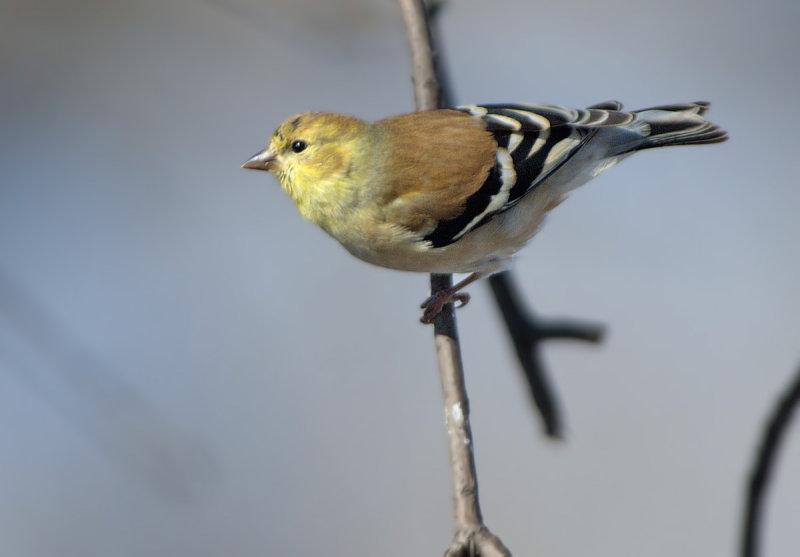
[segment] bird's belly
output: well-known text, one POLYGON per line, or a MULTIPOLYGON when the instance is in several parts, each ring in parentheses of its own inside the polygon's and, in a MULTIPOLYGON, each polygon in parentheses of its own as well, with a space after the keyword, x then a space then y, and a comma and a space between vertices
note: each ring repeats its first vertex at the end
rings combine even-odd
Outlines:
POLYGON ((403 236, 389 234, 357 238, 337 238, 350 253, 367 262, 380 266, 404 271, 444 273, 469 273, 473 272, 492 273, 508 268, 514 254, 522 248, 538 230, 546 213, 561 202, 564 196, 545 186, 539 188, 524 198, 520 203, 508 210, 495 216, 490 220, 449 245, 435 248, 411 235, 403 236))

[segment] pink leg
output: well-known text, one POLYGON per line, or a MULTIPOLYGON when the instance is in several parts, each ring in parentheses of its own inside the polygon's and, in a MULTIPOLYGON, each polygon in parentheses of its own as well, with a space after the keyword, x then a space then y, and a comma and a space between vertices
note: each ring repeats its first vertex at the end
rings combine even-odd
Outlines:
POLYGON ((482 273, 475 272, 470 275, 455 285, 449 288, 435 292, 421 304, 420 308, 424 309, 423 315, 420 320, 423 323, 428 324, 432 323, 434 319, 442 310, 446 304, 450 303, 459 302, 457 307, 461 307, 469 301, 469 294, 459 292, 461 289, 482 277, 482 273))

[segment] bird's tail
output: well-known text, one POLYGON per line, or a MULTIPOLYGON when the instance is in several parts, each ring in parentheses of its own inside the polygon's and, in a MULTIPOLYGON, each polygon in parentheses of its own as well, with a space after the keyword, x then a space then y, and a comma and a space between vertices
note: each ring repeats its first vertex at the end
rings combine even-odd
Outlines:
POLYGON ((639 150, 656 147, 678 145, 708 144, 722 142, 727 139, 727 133, 703 117, 709 106, 708 102, 699 101, 693 103, 677 104, 661 106, 635 111, 636 120, 628 126, 640 128, 636 131, 645 132, 646 137, 631 150, 639 150))

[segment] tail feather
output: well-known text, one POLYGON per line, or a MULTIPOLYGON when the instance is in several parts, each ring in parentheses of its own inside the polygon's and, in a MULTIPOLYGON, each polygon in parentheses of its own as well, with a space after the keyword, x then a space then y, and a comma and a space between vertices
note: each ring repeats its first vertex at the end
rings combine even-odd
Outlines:
POLYGON ((694 101, 696 102, 684 103, 676 103, 668 105, 664 105, 636 110, 635 113, 640 113, 655 110, 673 112, 693 113, 703 116, 708 110, 711 104, 707 101, 694 101))
POLYGON ((594 104, 586 108, 589 109, 596 109, 614 111, 621 111, 623 106, 621 102, 614 100, 594 104))
POLYGON ((632 150, 640 150, 649 148, 676 145, 708 144, 722 142, 727 139, 727 133, 714 124, 702 118, 709 106, 708 102, 699 101, 694 103, 666 105, 635 111, 637 124, 644 123, 649 130, 646 137, 632 150))

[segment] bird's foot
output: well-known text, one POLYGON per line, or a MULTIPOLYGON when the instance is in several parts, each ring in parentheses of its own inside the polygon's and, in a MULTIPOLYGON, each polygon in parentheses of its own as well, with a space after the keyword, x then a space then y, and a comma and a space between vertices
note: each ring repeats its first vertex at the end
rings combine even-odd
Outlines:
POLYGON ((424 311, 420 321, 425 324, 430 324, 448 303, 453 303, 458 302, 457 309, 467 304, 470 298, 469 294, 463 292, 459 292, 455 287, 437 291, 424 301, 420 306, 424 311))

